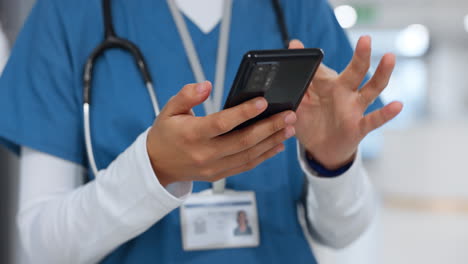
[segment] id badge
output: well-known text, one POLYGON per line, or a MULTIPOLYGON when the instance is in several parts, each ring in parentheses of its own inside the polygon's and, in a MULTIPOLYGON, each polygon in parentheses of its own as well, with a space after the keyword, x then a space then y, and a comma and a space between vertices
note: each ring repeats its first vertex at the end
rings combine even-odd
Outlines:
POLYGON ((213 194, 211 190, 200 193, 192 194, 180 208, 183 247, 186 251, 230 248, 259 247, 259 229, 255 192, 237 192, 228 190, 221 194, 213 194))

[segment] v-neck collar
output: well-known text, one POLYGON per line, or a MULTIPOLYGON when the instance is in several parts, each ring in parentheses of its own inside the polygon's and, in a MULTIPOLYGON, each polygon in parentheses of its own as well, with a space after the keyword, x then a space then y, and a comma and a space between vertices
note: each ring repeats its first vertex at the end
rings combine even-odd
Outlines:
POLYGON ((182 13, 199 28, 201 32, 205 34, 209 34, 220 22, 222 17, 224 0, 175 0, 177 6, 182 13))

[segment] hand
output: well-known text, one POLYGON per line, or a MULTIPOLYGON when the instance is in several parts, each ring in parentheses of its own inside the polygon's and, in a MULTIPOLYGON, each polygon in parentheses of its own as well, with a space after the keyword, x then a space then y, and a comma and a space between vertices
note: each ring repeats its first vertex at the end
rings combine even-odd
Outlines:
POLYGON ((206 181, 213 182, 229 176, 253 169, 261 163, 284 150, 283 141, 295 135, 294 123, 296 122, 296 115, 292 110, 280 113, 242 129, 230 132, 234 128, 246 121, 255 117, 267 109, 267 101, 263 98, 257 98, 232 108, 204 117, 195 117, 192 108, 206 100, 210 93, 212 86, 208 81, 200 84, 191 84, 186 86, 175 96, 166 105, 150 130, 147 139, 147 148, 151 163, 160 183, 164 186, 175 182, 188 181, 206 181))
MULTIPOLYGON (((328 169, 332 170, 340 168, 353 160, 359 143, 367 134, 386 123, 400 113, 403 105, 399 102, 392 102, 381 109, 364 116, 364 112, 387 86, 395 64, 395 57, 392 53, 384 55, 373 77, 359 91, 358 88, 364 79, 370 67, 371 49, 371 37, 361 37, 358 43, 352 60, 345 70, 339 74, 322 64, 319 68, 313 81, 305 95, 297 111, 298 120, 295 126, 297 133, 297 138, 306 149, 309 157, 317 161, 328 169)), ((298 41, 292 41, 289 48, 304 48, 303 44, 298 41)))

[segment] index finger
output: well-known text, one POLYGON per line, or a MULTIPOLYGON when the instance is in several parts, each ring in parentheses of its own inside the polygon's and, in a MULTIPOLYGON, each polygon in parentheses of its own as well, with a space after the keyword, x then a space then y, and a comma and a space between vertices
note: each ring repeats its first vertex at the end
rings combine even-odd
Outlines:
POLYGON ((268 103, 266 99, 262 97, 258 97, 238 105, 221 111, 207 116, 201 119, 196 130, 204 137, 212 138, 229 132, 241 124, 257 116, 266 110, 268 103))
POLYGON ((340 76, 340 80, 347 86, 356 91, 365 77, 370 67, 371 49, 371 38, 367 36, 360 38, 357 45, 353 58, 349 64, 340 76))

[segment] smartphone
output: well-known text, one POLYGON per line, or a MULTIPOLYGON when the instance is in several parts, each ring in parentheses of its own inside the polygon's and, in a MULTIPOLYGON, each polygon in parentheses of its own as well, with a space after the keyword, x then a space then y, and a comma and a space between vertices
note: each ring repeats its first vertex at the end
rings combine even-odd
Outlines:
POLYGON ((245 54, 241 63, 225 104, 224 109, 233 107, 256 97, 264 97, 268 102, 268 108, 260 115, 240 125, 236 129, 243 128, 258 121, 280 112, 291 110, 295 111, 299 105, 319 66, 324 56, 322 49, 313 48, 309 49, 291 49, 250 51, 245 54))

